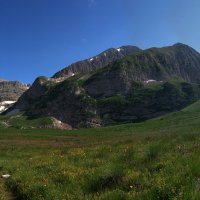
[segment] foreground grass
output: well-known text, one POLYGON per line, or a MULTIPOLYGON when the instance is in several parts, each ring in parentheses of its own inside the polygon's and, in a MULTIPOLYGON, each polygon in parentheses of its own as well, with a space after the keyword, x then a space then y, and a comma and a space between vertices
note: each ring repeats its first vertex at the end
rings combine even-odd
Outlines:
POLYGON ((106 200, 113 199, 117 200, 130 199, 185 199, 200 199, 200 101, 179 112, 171 114, 139 124, 128 124, 117 126, 98 129, 85 129, 77 131, 29 130, 0 129, 0 174, 10 173, 11 177, 3 182, 3 180, 0 181, 0 199, 10 199, 10 193, 16 199, 55 200, 70 199, 78 200, 89 199, 106 200))

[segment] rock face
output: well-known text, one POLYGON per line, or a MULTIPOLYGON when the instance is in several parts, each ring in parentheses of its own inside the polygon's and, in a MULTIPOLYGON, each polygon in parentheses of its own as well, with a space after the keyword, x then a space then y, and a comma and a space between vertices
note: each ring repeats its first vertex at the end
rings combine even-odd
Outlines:
POLYGON ((26 91, 26 92, 21 95, 17 103, 18 105, 18 109, 23 110, 30 107, 34 101, 35 101, 41 96, 45 93, 46 89, 46 85, 45 84, 48 80, 48 78, 46 77, 38 77, 34 82, 30 88, 30 89, 26 91))
POLYGON ((104 67, 111 63, 124 57, 135 53, 140 51, 142 50, 137 47, 133 46, 122 46, 122 47, 115 49, 116 48, 111 48, 103 52, 98 55, 88 59, 74 63, 58 72, 52 77, 55 78, 68 77, 70 76, 78 74, 86 74, 97 69, 103 68, 104 67))
MULTIPOLYGON (((28 116, 35 117, 43 117, 50 116, 74 128, 100 126, 108 124, 123 122, 136 122, 148 119, 172 111, 178 110, 200 98, 200 54, 189 46, 178 43, 172 46, 163 48, 153 48, 143 51, 139 50, 131 55, 126 56, 122 55, 122 58, 109 63, 107 66, 103 66, 102 61, 98 64, 97 61, 91 60, 81 61, 80 65, 77 63, 55 74, 53 79, 42 77, 37 79, 29 90, 23 94, 13 108, 24 110, 28 116), (87 64, 94 61, 96 65, 87 64), (62 76, 65 77, 62 82, 62 76)), ((123 48, 113 50, 112 59, 117 52, 121 54, 123 48)), ((133 51, 129 50, 127 54, 133 51)))
POLYGON ((20 96, 28 89, 28 86, 25 84, 15 81, 10 81, 0 80, 0 113, 4 111, 17 101, 20 96))
POLYGON ((0 84, 0 101, 16 101, 22 94, 24 92, 29 88, 26 84, 21 83, 17 81, 2 81, 1 79, 0 84))

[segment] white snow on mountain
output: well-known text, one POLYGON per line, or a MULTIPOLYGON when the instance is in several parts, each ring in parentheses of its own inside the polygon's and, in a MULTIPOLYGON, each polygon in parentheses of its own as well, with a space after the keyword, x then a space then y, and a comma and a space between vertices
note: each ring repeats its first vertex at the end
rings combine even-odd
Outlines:
POLYGON ((16 102, 17 101, 4 101, 0 102, 0 113, 3 112, 8 109, 8 107, 16 102))
POLYGON ((156 80, 154 80, 150 79, 150 80, 143 81, 146 83, 156 82, 156 80))

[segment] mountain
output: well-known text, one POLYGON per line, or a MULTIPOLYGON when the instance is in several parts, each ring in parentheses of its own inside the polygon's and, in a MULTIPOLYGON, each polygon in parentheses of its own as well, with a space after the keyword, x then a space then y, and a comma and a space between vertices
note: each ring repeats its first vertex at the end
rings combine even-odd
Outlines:
POLYGON ((27 85, 16 81, 12 81, 0 80, 0 113, 4 111, 18 100, 18 99, 28 88, 28 86, 27 85))
POLYGON ((141 51, 141 49, 135 46, 129 46, 131 45, 127 46, 123 46, 119 48, 111 48, 91 58, 81 61, 75 63, 70 65, 58 72, 53 76, 53 78, 57 78, 68 77, 72 75, 81 74, 86 74, 94 70, 102 68, 113 62, 122 58, 128 55, 141 51))
POLYGON ((117 94, 125 94, 131 89, 133 81, 145 82, 156 81, 167 81, 173 78, 177 78, 183 81, 191 83, 200 83, 200 54, 189 46, 182 44, 178 43, 172 46, 161 48, 153 48, 139 52, 139 53, 126 57, 108 66, 92 76, 87 80, 84 86, 85 90, 92 96, 111 96, 117 94))
POLYGON ((92 68, 90 65, 84 69, 85 64, 75 68, 75 64, 57 73, 52 78, 42 77, 37 78, 31 88, 21 96, 16 104, 8 111, 19 110, 24 111, 26 115, 32 119, 42 117, 52 117, 67 125, 67 127, 79 128, 84 127, 103 126, 108 124, 112 124, 128 122, 138 122, 170 112, 178 110, 195 101, 200 98, 200 54, 189 46, 179 43, 172 46, 161 48, 152 48, 145 50, 140 50, 115 61, 111 62, 106 66, 100 65, 92 68))

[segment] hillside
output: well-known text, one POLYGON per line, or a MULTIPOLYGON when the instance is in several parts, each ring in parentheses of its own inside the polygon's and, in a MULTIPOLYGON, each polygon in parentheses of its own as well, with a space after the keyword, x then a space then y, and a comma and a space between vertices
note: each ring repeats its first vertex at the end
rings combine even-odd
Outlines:
POLYGON ((159 48, 152 48, 132 54, 114 62, 105 67, 92 71, 86 74, 82 73, 61 79, 41 77, 37 78, 30 89, 22 95, 17 103, 11 110, 24 111, 26 115, 32 118, 45 117, 52 117, 62 122, 68 127, 78 128, 83 127, 97 127, 111 124, 115 124, 127 122, 136 122, 143 121, 173 111, 179 110, 191 103, 199 99, 200 95, 199 76, 200 78, 200 54, 190 47, 179 43, 169 47, 159 48))

